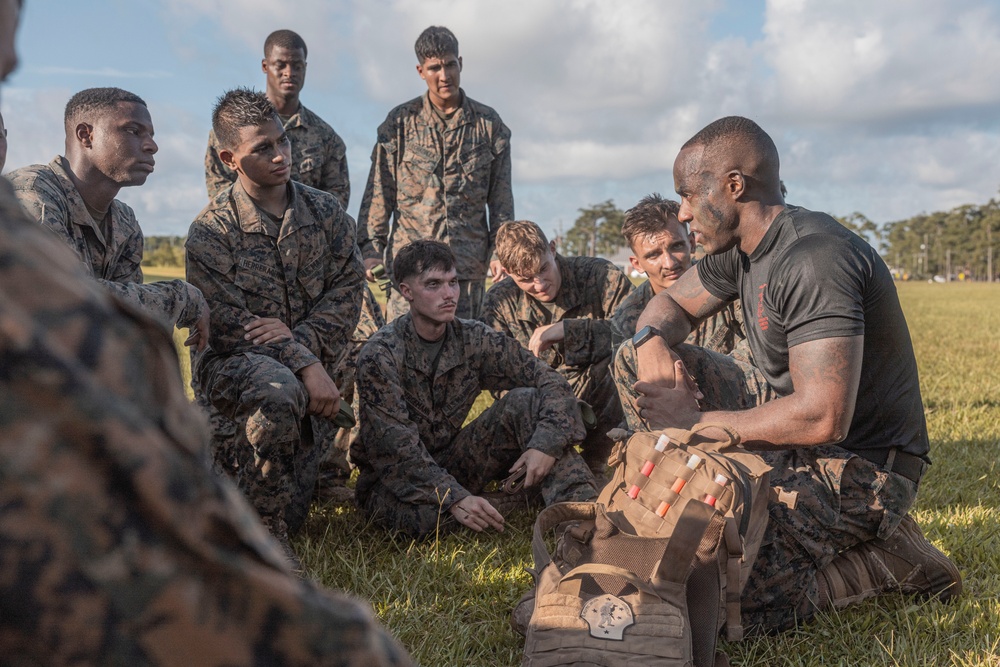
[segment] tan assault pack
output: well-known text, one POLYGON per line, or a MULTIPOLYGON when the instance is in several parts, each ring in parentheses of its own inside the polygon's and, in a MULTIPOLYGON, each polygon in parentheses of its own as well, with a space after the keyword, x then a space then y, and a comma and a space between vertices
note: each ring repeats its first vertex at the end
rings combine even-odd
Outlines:
POLYGON ((727 435, 722 441, 699 434, 711 425, 702 425, 691 431, 677 429, 636 433, 616 445, 609 461, 616 471, 596 503, 560 503, 545 509, 536 520, 532 544, 535 567, 536 594, 525 646, 524 667, 644 665, 650 667, 710 667, 729 664, 724 654, 715 652, 719 631, 725 627, 727 639, 741 640, 740 597, 767 526, 768 466, 762 459, 739 445, 739 436, 724 426, 717 427, 727 435), (553 557, 544 544, 544 533, 558 526, 562 530, 553 557))

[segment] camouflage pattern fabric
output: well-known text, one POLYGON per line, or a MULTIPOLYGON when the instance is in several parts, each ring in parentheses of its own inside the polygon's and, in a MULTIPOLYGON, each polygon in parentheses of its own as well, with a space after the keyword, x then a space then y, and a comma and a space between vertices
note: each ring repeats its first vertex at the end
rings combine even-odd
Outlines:
POLYGON ((511 181, 510 132, 494 110, 471 99, 463 93, 461 106, 447 121, 438 116, 426 94, 393 109, 378 129, 377 141, 372 154, 372 164, 358 218, 358 241, 364 258, 382 259, 390 273, 395 249, 418 239, 433 238, 449 245, 456 257, 456 269, 460 280, 483 281, 487 275, 497 229, 502 222, 514 219, 514 210, 511 181))
MULTIPOLYGON (((692 331, 684 342, 688 344, 703 347, 711 351, 729 355, 746 363, 752 363, 752 357, 744 328, 741 303, 737 301, 729 304, 718 313, 707 319, 698 327, 692 331)), ((613 344, 616 350, 624 340, 633 337, 636 332, 636 323, 653 296, 651 283, 647 280, 634 289, 624 300, 611 318, 613 330, 613 344)))
POLYGON ((132 209, 119 200, 113 200, 108 215, 106 229, 92 218, 81 195, 67 173, 68 163, 58 155, 49 165, 34 165, 13 171, 8 175, 18 199, 29 215, 65 241, 76 253, 90 275, 110 291, 161 319, 165 326, 188 328, 200 318, 206 306, 204 298, 197 288, 181 280, 144 284, 141 264, 143 253, 143 236, 132 209))
POLYGON ((405 652, 377 625, 368 606, 293 577, 282 554, 234 487, 205 468, 205 424, 184 396, 173 341, 153 319, 101 290, 63 244, 25 217, 8 185, 0 178, 0 463, 0 662, 12 665, 128 665, 159 667, 178 665, 409 665, 405 652))
MULTIPOLYGON (((385 323, 381 309, 370 289, 365 286, 359 323, 352 337, 349 356, 332 377, 341 393, 342 400, 350 403, 356 416, 359 410, 358 395, 355 385, 357 363, 362 347, 385 323)), ((319 422, 316 437, 324 448, 323 458, 321 462, 321 481, 341 485, 346 482, 353 467, 349 460, 350 443, 359 434, 360 424, 356 424, 353 429, 337 428, 332 422, 325 420, 315 420, 319 422)))
POLYGON ((280 538, 283 525, 294 531, 297 516, 308 507, 320 457, 312 440, 303 438, 305 412, 307 396, 295 374, 306 366, 322 362, 332 379, 350 351, 349 339, 357 326, 364 283, 360 259, 354 239, 355 225, 331 195, 293 182, 289 184, 289 205, 280 223, 261 213, 238 182, 204 209, 192 225, 186 242, 188 280, 201 288, 211 307, 211 344, 194 366, 198 387, 223 416, 236 421, 236 444, 223 433, 212 441, 217 466, 231 471, 251 501, 280 538), (291 330, 294 339, 260 345, 244 339, 244 325, 257 317, 273 317, 282 320, 291 330), (231 447, 243 450, 234 456, 231 447))
POLYGON ((572 447, 585 433, 575 399, 564 379, 509 338, 490 330, 480 322, 456 319, 449 324, 439 353, 433 359, 413 328, 411 316, 406 314, 381 329, 362 350, 358 365, 358 388, 360 399, 360 433, 352 447, 352 459, 360 471, 356 489, 359 505, 385 525, 413 536, 423 536, 432 531, 454 503, 482 491, 487 482, 507 476, 509 468, 525 448, 534 448, 556 458, 558 462, 540 486, 545 503, 573 500, 592 500, 597 494, 594 478, 572 447), (472 406, 482 391, 512 390, 468 426, 462 427, 472 406))
MULTIPOLYGON (((886 472, 865 459, 840 447, 830 445, 757 452, 773 467, 769 480, 776 497, 796 496, 794 507, 772 499, 768 506, 770 521, 742 599, 743 624, 751 632, 786 631, 818 612, 817 574, 841 552, 876 538, 886 539, 895 529, 915 499, 916 484, 902 476, 886 472)), ((702 410, 748 410, 777 396, 757 369, 734 358, 689 345, 678 345, 675 350, 697 382, 704 396, 702 410)), ((629 430, 646 430, 649 426, 642 420, 635 405, 636 359, 634 346, 628 339, 616 353, 616 375, 629 430)))
MULTIPOLYGON (((291 180, 329 193, 335 196, 346 211, 350 196, 350 184, 345 143, 332 127, 300 103, 298 112, 287 118, 282 117, 282 123, 291 143, 291 180)), ((218 155, 219 147, 214 131, 210 131, 205 159, 205 169, 206 183, 209 199, 213 199, 237 180, 237 174, 222 162, 218 155)))
POLYGON ((634 287, 622 271, 606 260, 586 257, 565 257, 555 255, 563 282, 551 310, 518 288, 512 280, 504 280, 492 286, 484 300, 482 319, 489 326, 512 337, 526 349, 533 333, 538 327, 562 321, 566 338, 542 353, 541 359, 567 379, 575 395, 589 404, 597 416, 597 426, 589 432, 582 445, 584 459, 597 473, 603 473, 613 443, 606 435, 607 431, 618 426, 622 418, 622 410, 610 369, 612 361, 612 326, 608 319, 617 309, 634 287))

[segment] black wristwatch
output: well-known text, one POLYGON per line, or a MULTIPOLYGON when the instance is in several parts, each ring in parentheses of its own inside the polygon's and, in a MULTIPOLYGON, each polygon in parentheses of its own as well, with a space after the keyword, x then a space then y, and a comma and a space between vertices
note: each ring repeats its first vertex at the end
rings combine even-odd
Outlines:
POLYGON ((647 325, 638 331, 632 338, 633 345, 636 349, 654 337, 661 335, 660 331, 654 327, 647 325))

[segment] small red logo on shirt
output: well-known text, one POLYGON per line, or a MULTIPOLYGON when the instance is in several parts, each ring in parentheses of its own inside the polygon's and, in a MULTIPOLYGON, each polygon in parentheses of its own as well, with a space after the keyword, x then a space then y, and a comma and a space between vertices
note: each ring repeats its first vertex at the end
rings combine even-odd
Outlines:
POLYGON ((764 309, 764 291, 767 286, 766 283, 759 286, 757 309, 757 319, 760 330, 767 331, 769 327, 769 321, 764 309))

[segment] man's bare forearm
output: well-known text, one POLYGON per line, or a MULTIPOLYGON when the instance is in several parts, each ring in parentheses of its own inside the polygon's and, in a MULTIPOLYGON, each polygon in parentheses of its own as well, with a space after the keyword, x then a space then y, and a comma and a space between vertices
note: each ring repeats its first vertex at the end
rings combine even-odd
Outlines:
POLYGON ((673 347, 683 342, 691 332, 693 325, 686 312, 664 291, 652 298, 637 321, 636 328, 637 332, 647 325, 658 329, 668 345, 673 347))

